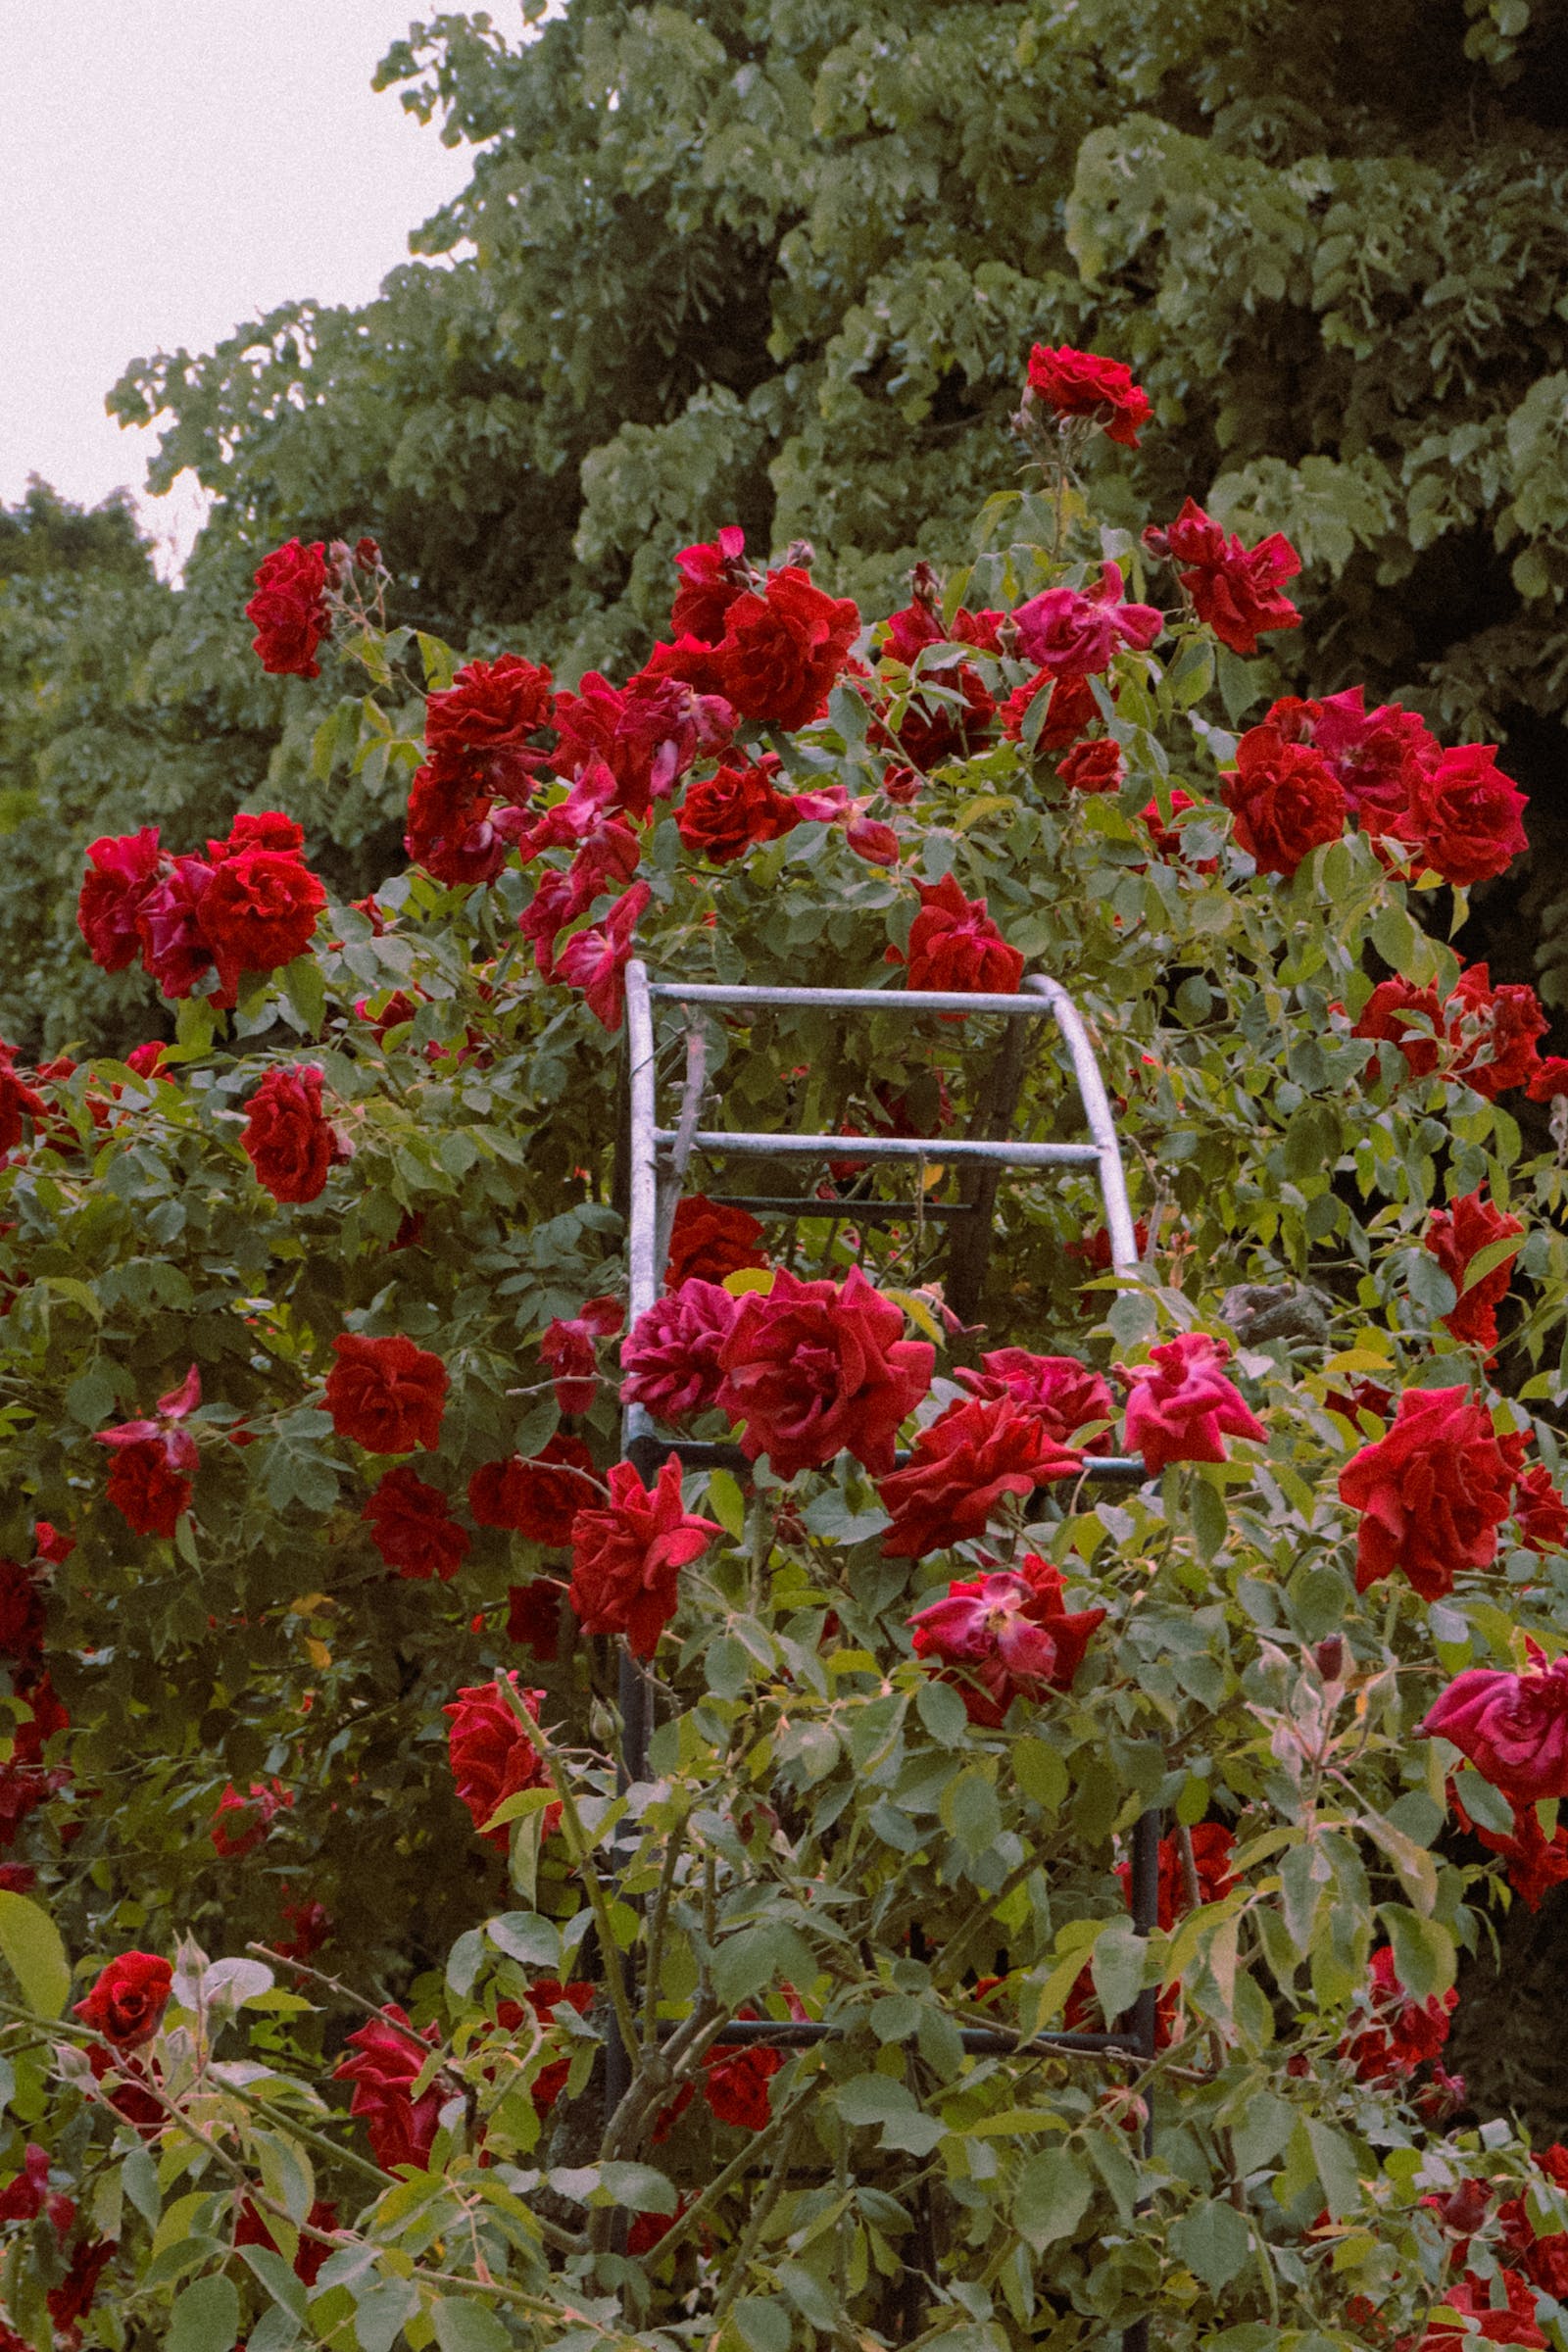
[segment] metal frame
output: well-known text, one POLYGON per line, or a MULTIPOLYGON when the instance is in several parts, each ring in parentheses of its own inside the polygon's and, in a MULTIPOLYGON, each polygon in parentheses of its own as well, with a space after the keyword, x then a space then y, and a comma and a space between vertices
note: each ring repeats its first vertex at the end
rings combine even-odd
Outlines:
MULTIPOLYGON (((1091 1170, 1098 1176, 1114 1273, 1138 1273, 1137 1244, 1112 1110, 1083 1020, 1065 990, 1047 975, 1029 975, 1016 995, 839 988, 797 988, 652 981, 642 960, 633 958, 624 973, 629 1084, 627 1235, 630 1324, 659 1298, 673 1214, 691 1153, 752 1158, 990 1165, 998 1170, 1091 1170), (655 1004, 696 1007, 844 1011, 902 1016, 994 1014, 1009 1019, 1052 1017, 1066 1047, 1089 1130, 1088 1143, 1032 1143, 1014 1139, 858 1137, 700 1129, 692 1102, 674 1129, 658 1125, 655 1004)), ((994 2028, 960 2028, 964 2049, 991 2054, 1122 2057, 1149 2064, 1155 2055, 1156 1993, 1150 1987, 1113 2032, 1020 2034, 994 2028)), ((751 1467, 738 1445, 662 1438, 646 1406, 629 1402, 622 1412, 622 1451, 647 1481, 672 1451, 686 1467, 751 1467)), ((887 1223, 906 1215, 957 1220, 978 1212, 968 1204, 822 1202, 810 1197, 728 1196, 758 1215, 887 1223)), ((641 1667, 622 1643, 618 1677, 623 1783, 644 1778, 650 1730, 650 1685, 641 1667)), ((1159 1817, 1151 1809, 1133 1827, 1129 1894, 1134 1929, 1147 1936, 1157 1921, 1159 1817)), ((839 2036, 847 2029, 829 2023, 733 2019, 712 2037, 721 2044, 802 2047, 839 2036)), ((1142 1483, 1148 1473, 1140 1456, 1090 1456, 1082 1474, 1090 1484, 1123 1487, 1142 1483)), ((607 2050, 606 2112, 612 2113, 629 2083, 631 2063, 612 2021, 607 2050)), ((1148 2352, 1148 2322, 1142 2319, 1123 2334, 1124 2352, 1148 2352)))

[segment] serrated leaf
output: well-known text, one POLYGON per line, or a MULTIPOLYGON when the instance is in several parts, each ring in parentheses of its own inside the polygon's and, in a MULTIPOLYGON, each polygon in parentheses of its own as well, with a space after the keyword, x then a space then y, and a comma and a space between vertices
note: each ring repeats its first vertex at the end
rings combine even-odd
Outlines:
POLYGON ((44 2017, 55 2018, 62 2013, 71 1989, 72 1972, 62 1939, 52 1920, 38 1904, 12 1890, 0 1889, 0 1951, 16 1976, 25 2005, 44 2017))
POLYGON ((1022 2170, 1013 2200, 1013 2227, 1037 2255, 1049 2245, 1072 2234, 1087 2211, 1093 2190, 1093 2176, 1085 2159, 1069 2149, 1049 2149, 1031 2159, 1022 2170))

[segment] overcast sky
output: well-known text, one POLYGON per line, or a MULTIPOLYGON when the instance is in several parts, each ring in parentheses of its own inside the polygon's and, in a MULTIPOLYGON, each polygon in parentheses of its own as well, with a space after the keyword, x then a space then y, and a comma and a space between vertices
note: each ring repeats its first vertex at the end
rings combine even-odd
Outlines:
MULTIPOLYGON (((377 60, 415 18, 438 13, 409 0, 7 0, 0 5, 0 503, 15 503, 35 471, 72 499, 92 504, 122 483, 140 492, 152 433, 126 433, 104 414, 104 396, 127 363, 161 349, 204 350, 269 306, 297 296, 361 303, 407 254, 407 234, 466 182, 471 158, 403 113, 396 93, 370 90, 377 60)), ((192 505, 179 486, 166 502, 145 502, 145 520, 165 543, 189 541, 192 505)), ((512 36, 519 29, 516 0, 491 0, 492 19, 512 36)))

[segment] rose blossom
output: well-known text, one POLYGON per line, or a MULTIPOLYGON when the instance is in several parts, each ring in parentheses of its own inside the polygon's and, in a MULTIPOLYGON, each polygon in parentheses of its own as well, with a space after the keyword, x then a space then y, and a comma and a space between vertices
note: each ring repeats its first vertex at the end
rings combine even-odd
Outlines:
POLYGON ((1107 794, 1119 791, 1124 775, 1122 755, 1118 744, 1106 738, 1076 742, 1063 753, 1057 763, 1058 778, 1067 789, 1086 794, 1107 794))
POLYGON ((90 843, 86 853, 88 865, 78 899, 77 925, 93 962, 106 971, 118 971, 129 965, 142 951, 138 919, 142 903, 156 882, 160 868, 159 828, 150 825, 133 834, 121 837, 103 837, 90 843))
POLYGON ((321 881, 293 854, 255 849, 227 858, 217 867, 200 899, 199 921, 218 970, 222 994, 231 1001, 244 972, 267 973, 295 961, 307 950, 327 898, 321 881))
POLYGON ((1101 717, 1099 707, 1087 678, 1056 678, 1050 668, 1040 668, 1033 677, 1014 690, 1000 709, 1002 731, 1006 740, 1020 741, 1037 696, 1043 692, 1049 695, 1047 710, 1035 744, 1036 753, 1047 754, 1066 749, 1101 717))
MULTIPOLYGON (((457 1793, 485 1841, 504 1854, 510 1841, 508 1825, 487 1831, 485 1826, 506 1799, 525 1789, 549 1788, 550 1780, 544 1760, 523 1732, 513 1711, 493 1683, 460 1689, 456 1699, 442 1710, 450 1718, 449 1756, 457 1793)), ((520 1688, 514 1669, 506 1676, 535 1723, 545 1694, 542 1690, 520 1688)), ((559 1825, 562 1808, 558 1801, 543 1807, 543 1835, 550 1836, 559 1825)))
POLYGON ((1538 1910, 1545 1892, 1568 1878, 1568 1825, 1558 1823, 1549 1841, 1544 1833, 1534 1804, 1513 1805, 1512 1832, 1504 1834, 1487 1828, 1469 1818, 1450 1780, 1447 1799, 1460 1825, 1503 1863, 1508 1884, 1533 1913, 1538 1910))
POLYGON ((0 1039, 0 1156, 14 1151, 24 1141, 24 1119, 42 1120, 48 1116, 48 1105, 39 1095, 17 1076, 13 1064, 13 1049, 0 1039))
POLYGON ((1481 1250, 1505 1238, 1523 1235, 1525 1228, 1518 1218, 1500 1213, 1479 1189, 1453 1202, 1450 1208, 1433 1210, 1424 1237, 1424 1248, 1434 1255, 1459 1295, 1454 1308, 1441 1319, 1446 1331, 1461 1344, 1477 1347, 1489 1356, 1497 1348, 1496 1307, 1509 1289, 1513 1262, 1511 1253, 1466 1288, 1467 1269, 1481 1250))
POLYGON ((1440 754, 1435 763, 1420 770, 1411 799, 1411 819, 1419 841, 1419 858, 1450 884, 1460 887, 1499 874, 1530 846, 1520 819, 1527 796, 1495 765, 1494 745, 1466 745, 1440 754))
POLYGON ((1010 1400, 971 1398, 950 1406, 915 1437, 910 1462, 878 1480, 878 1493, 894 1523, 882 1542, 883 1556, 916 1559, 983 1535, 1005 1494, 1026 1497, 1041 1486, 1078 1472, 1083 1456, 1052 1439, 1039 1416, 1019 1409, 1010 1400))
POLYGON ((1499 2274, 1506 2298, 1505 2307, 1494 2306, 1491 2282, 1472 2274, 1442 2289, 1443 2304, 1477 2321, 1474 2331, 1440 2322, 1428 2327, 1413 2352, 1473 2352, 1477 2345, 1515 2347, 1515 2352, 1544 2352, 1549 2341, 1537 2322, 1535 2299, 1524 2279, 1506 2269, 1499 2274))
MULTIPOLYGON (((1496 2213, 1502 2241, 1509 2254, 1520 2262, 1532 2284, 1562 2301, 1568 2300, 1568 2231, 1557 2230, 1539 2234, 1530 2220, 1527 2195, 1521 2193, 1500 2202, 1496 2213)), ((1532 2160, 1549 2185, 1560 2192, 1568 2191, 1568 2150, 1560 2142, 1536 2152, 1532 2160)))
POLYGON ((1128 448, 1137 448, 1140 433, 1153 413, 1147 394, 1133 380, 1128 365, 1063 345, 1059 349, 1035 343, 1028 359, 1029 392, 1054 411, 1058 419, 1088 417, 1103 429, 1108 439, 1128 448))
POLYGON ((1438 1600, 1450 1592, 1458 1572, 1489 1568, 1496 1555, 1498 1527, 1509 1513, 1516 1472, 1494 1434, 1490 1413, 1463 1386, 1440 1390, 1407 1390, 1400 1396, 1395 1422, 1385 1437, 1360 1450, 1339 1473, 1340 1498, 1360 1513, 1355 1586, 1362 1592, 1399 1568, 1424 1600, 1438 1600))
POLYGON ((86 1998, 74 2005, 73 2013, 120 2050, 132 2050, 155 2036, 171 1992, 173 1972, 168 1959, 133 1950, 115 1959, 100 1974, 86 1998))
POLYGON ((1568 1507, 1544 1464, 1538 1462, 1519 1472, 1513 1497, 1513 1510, 1522 1545, 1539 1552, 1555 1551, 1568 1547, 1568 1507))
MULTIPOLYGON (((1220 1822, 1202 1822, 1193 1827, 1190 1836, 1199 1901, 1204 1905, 1221 1901, 1237 1883, 1230 1866, 1235 1844, 1234 1831, 1220 1822)), ((1167 1934, 1191 1907, 1179 1840, 1169 1836, 1159 1838, 1156 1925, 1167 1934)), ((1115 1869, 1130 1909, 1132 1898, 1132 1864, 1123 1861, 1115 1869)))
POLYGON ((1255 656, 1259 634, 1299 625, 1300 613, 1280 591, 1280 584, 1300 572, 1300 558, 1284 535, 1275 531, 1250 550, 1245 550, 1239 537, 1226 532, 1188 497, 1176 520, 1163 531, 1152 528, 1144 533, 1144 544, 1154 556, 1167 557, 1175 564, 1181 586, 1191 598, 1199 620, 1206 623, 1229 649, 1244 657, 1255 656))
POLYGON ((1424 1736, 1440 1736, 1461 1750, 1486 1779, 1518 1806, 1568 1796, 1568 1657, 1524 1673, 1471 1667, 1460 1673, 1429 1709, 1419 1729, 1424 1736))
POLYGON ((294 1806, 294 1794, 275 1779, 270 1785, 251 1781, 247 1793, 241 1793, 231 1782, 225 1785, 209 1826, 210 1840, 216 1853, 223 1860, 240 1859, 257 1849, 264 1841, 278 1811, 294 1806))
POLYGON ((745 534, 741 526, 721 526, 714 542, 694 544, 678 551, 673 561, 680 580, 673 602, 671 619, 673 633, 715 647, 723 637, 725 617, 731 605, 748 592, 749 580, 744 559, 745 534))
POLYGON ((193 1364, 179 1387, 157 1399, 156 1418, 134 1420, 95 1434, 94 1442, 112 1449, 117 1457, 106 1488, 107 1495, 137 1534, 172 1537, 192 1496, 192 1476, 200 1460, 194 1440, 179 1425, 201 1401, 200 1370, 193 1364))
POLYGON ((766 1454, 777 1477, 787 1479, 829 1462, 845 1448, 874 1474, 892 1471, 896 1431, 929 1389, 936 1353, 930 1343, 904 1340, 904 1310, 872 1288, 858 1268, 853 1268, 842 1288, 829 1280, 804 1281, 780 1268, 767 1295, 745 1295, 719 1356, 725 1377, 717 1401, 733 1421, 746 1422, 740 1444, 749 1460, 766 1454))
POLYGON ((385 1472, 363 1507, 361 1517, 370 1528, 374 1544, 384 1563, 404 1580, 426 1581, 433 1577, 449 1583, 470 1547, 467 1533, 451 1517, 446 1494, 420 1479, 406 1465, 385 1472))
POLYGON ((719 1284, 738 1271, 765 1266, 765 1254, 760 1247, 765 1228, 749 1210, 700 1195, 685 1195, 677 1203, 671 1230, 665 1275, 665 1290, 677 1290, 684 1281, 694 1278, 719 1284))
POLYGON ((475 782, 475 764, 456 754, 433 758, 416 770, 410 787, 404 847, 409 859, 451 888, 480 886, 495 880, 505 862, 510 842, 491 820, 495 800, 475 782))
POLYGON ((1152 1348, 1150 1363, 1132 1368, 1116 1365, 1117 1375, 1129 1384, 1125 1436, 1130 1450, 1142 1453, 1148 1472, 1157 1474, 1173 1461, 1222 1462, 1227 1459, 1225 1437, 1264 1440, 1267 1433, 1220 1368, 1230 1355, 1229 1342, 1199 1333, 1189 1333, 1152 1348))
POLYGON ((481 790, 510 800, 527 800, 543 757, 526 749, 528 736, 550 723, 552 715, 552 678, 549 669, 507 653, 492 662, 472 661, 457 671, 450 689, 430 694, 426 701, 425 741, 433 761, 462 762, 481 790))
POLYGON ((1447 2040, 1450 2017, 1458 1998, 1455 1988, 1418 2001, 1408 1994, 1396 1975, 1392 1947, 1385 1945, 1372 1954, 1364 2005, 1371 2021, 1342 2044, 1341 2053, 1362 2082, 1387 2085, 1407 2080, 1420 2066, 1436 2059, 1447 2040))
POLYGON ((624 1006, 624 970, 635 950, 636 924, 652 901, 651 886, 640 881, 620 895, 602 922, 576 934, 555 958, 555 977, 582 990, 589 1008, 612 1036, 620 1029, 624 1006))
POLYGON ((1117 564, 1106 562, 1096 584, 1083 590, 1067 587, 1048 589, 1014 610, 1011 618, 1020 657, 1038 664, 1057 679, 1079 679, 1102 672, 1123 645, 1145 651, 1162 633, 1165 618, 1155 608, 1123 602, 1123 576, 1117 564))
POLYGON ((1025 963, 1021 953, 1007 944, 988 914, 986 900, 968 901, 951 871, 938 885, 919 884, 920 906, 910 930, 906 953, 906 979, 909 989, 970 994, 1014 994, 1025 963))
POLYGON ((559 1654, 562 1626, 562 1609, 567 1598, 567 1587, 557 1579, 536 1576, 527 1586, 508 1586, 509 1610, 506 1631, 509 1642, 523 1647, 540 1663, 552 1663, 559 1654))
POLYGON ((249 1102, 247 1122, 240 1141, 260 1184, 279 1202, 305 1203, 316 1200, 323 1190, 329 1169, 342 1154, 335 1136, 321 1109, 323 1072, 318 1064, 270 1068, 249 1102))
MULTIPOLYGON (((1019 1409, 1039 1415, 1049 1437, 1064 1445, 1078 1429, 1094 1422, 1114 1420, 1116 1407, 1103 1376, 1070 1356, 1039 1356, 1021 1348, 1006 1348, 982 1354, 980 1368, 958 1367, 953 1377, 976 1397, 1010 1398, 1019 1409)), ((1088 1451, 1109 1451, 1111 1440, 1106 1433, 1089 1443, 1088 1451)))
POLYGON ((450 1379, 440 1356, 419 1348, 402 1334, 371 1338, 358 1334, 341 1334, 331 1342, 336 1362, 326 1378, 324 1403, 337 1434, 356 1442, 368 1453, 391 1454, 437 1447, 450 1379))
POLYGON ((621 1306, 612 1297, 604 1296, 588 1300, 575 1317, 551 1321, 539 1343, 539 1355, 553 1375, 557 1404, 562 1413, 576 1414, 591 1411, 598 1389, 597 1341, 619 1332, 623 1318, 621 1306))
POLYGON ((639 1315, 621 1348, 623 1402, 639 1402, 661 1418, 679 1422, 714 1406, 723 1378, 719 1352, 738 1313, 739 1301, 721 1287, 707 1281, 688 1280, 639 1315))
POLYGON ((486 1463, 473 1473, 468 1486, 469 1507, 480 1526, 514 1531, 542 1545, 557 1546, 569 1543, 571 1522, 576 1512, 595 1497, 592 1457, 582 1440, 557 1432, 537 1456, 525 1459, 515 1454, 503 1461, 486 1463))
MULTIPOLYGON (((546 2034, 556 2025, 555 2011, 564 2004, 582 2017, 593 2007, 598 1987, 590 1981, 565 1982, 541 1978, 523 1989, 521 2001, 504 1998, 497 2003, 496 2022, 504 2031, 515 2034, 529 2012, 546 2034)), ((550 2060, 536 2075, 531 2085, 531 2100, 540 2117, 552 2112, 570 2075, 570 2056, 550 2060)))
POLYGON ((940 1659, 951 1671, 941 1678, 958 1689, 971 1723, 1000 1729, 1013 1698, 1039 1699, 1046 1690, 1069 1690, 1092 1637, 1107 1613, 1102 1607, 1069 1614, 1063 1607, 1063 1577, 1035 1554, 1028 1553, 1017 1570, 993 1573, 952 1583, 945 1597, 925 1607, 908 1620, 916 1656, 940 1659))
POLYGON ((32 1571, 17 1561, 0 1557, 0 1656, 24 1671, 39 1667, 45 1620, 44 1598, 32 1571))
POLYGON ((770 753, 755 763, 725 763, 715 774, 691 784, 675 818, 682 844, 689 852, 715 863, 732 863, 754 846, 779 840, 802 820, 791 797, 778 791, 773 780, 782 763, 770 753))
POLYGON ((333 2079, 354 2083, 350 2114, 364 2119, 375 2162, 390 2172, 404 2165, 423 2170, 435 2136, 444 2092, 433 2081, 415 2102, 409 2092, 439 2038, 439 2030, 433 2022, 416 2036, 406 2011, 396 2004, 385 2004, 380 2015, 346 2037, 347 2048, 355 2055, 345 2057, 334 2071, 333 2079))
POLYGON ((724 636, 714 651, 720 691, 743 719, 792 732, 811 721, 843 666, 861 622, 854 601, 833 599, 817 589, 801 566, 788 565, 769 574, 760 596, 750 592, 737 598, 724 612, 724 636))
POLYGON ((593 760, 602 760, 616 780, 616 805, 638 820, 648 817, 654 801, 668 797, 701 753, 722 753, 733 734, 735 713, 716 685, 699 688, 682 678, 658 674, 652 663, 617 690, 596 671, 586 672, 575 695, 564 690, 557 695, 552 718, 561 738, 551 762, 560 774, 575 775, 593 760))
POLYGON ((1342 836, 1348 811, 1347 797, 1325 760, 1315 751, 1285 741, 1274 728, 1264 725, 1249 730, 1238 743, 1236 767, 1224 774, 1221 797, 1234 815, 1237 842, 1253 859, 1260 873, 1277 873, 1288 880, 1313 849, 1342 836))
POLYGON ((1444 1032, 1458 1055, 1452 1075, 1494 1102, 1505 1091, 1528 1085, 1538 1065, 1538 1041, 1550 1025, 1534 989, 1525 983, 1491 985, 1488 963, 1481 963, 1464 970, 1444 1007, 1444 1032))
POLYGON ((568 1598, 584 1630, 593 1635, 623 1634, 635 1655, 650 1657, 677 1605, 678 1570, 697 1558, 721 1530, 711 1521, 683 1511, 680 1460, 671 1453, 650 1492, 630 1462, 615 1463, 609 1472, 610 1505, 579 1510, 572 1527, 573 1567, 568 1598))
POLYGON ((310 680, 320 675, 315 656, 319 641, 330 634, 331 620, 325 601, 326 569, 323 543, 303 546, 297 537, 266 556, 254 574, 258 590, 243 610, 256 630, 252 649, 270 674, 295 674, 310 680))

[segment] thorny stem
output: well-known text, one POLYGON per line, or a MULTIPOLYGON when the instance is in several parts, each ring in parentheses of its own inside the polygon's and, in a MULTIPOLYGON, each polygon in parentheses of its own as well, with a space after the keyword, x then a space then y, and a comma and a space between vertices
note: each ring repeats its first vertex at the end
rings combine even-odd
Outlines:
POLYGON ((747 2227, 735 2250, 729 2276, 714 2304, 710 2323, 716 2334, 744 2288, 750 2264, 764 2229, 785 2187, 789 2162, 802 2119, 799 2108, 790 2109, 788 2128, 784 2131, 766 2182, 756 2200, 747 2227))
POLYGON ((574 1794, 544 1734, 528 1712, 514 1684, 505 1677, 497 1677, 496 1687, 545 1770, 563 1811, 563 1829, 573 1863, 585 1886, 594 1915, 607 1985, 623 2047, 629 2052, 638 2046, 639 2036, 603 1885, 592 1860, 592 1850, 575 1804, 574 1794))
POLYGON ((676 1872, 684 1849, 686 1823, 684 1817, 667 1835, 661 1876, 649 1919, 647 1935, 644 2004, 644 2042, 647 2047, 654 2044, 665 1931, 676 1872))
POLYGON ((735 2181, 757 2163, 760 2152, 783 2132, 790 2131, 806 2106, 819 2094, 815 2079, 808 2082, 760 2133, 751 2137, 743 2150, 728 2163, 702 2193, 657 2241, 660 2259, 692 2232, 735 2181))

